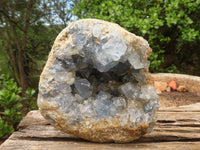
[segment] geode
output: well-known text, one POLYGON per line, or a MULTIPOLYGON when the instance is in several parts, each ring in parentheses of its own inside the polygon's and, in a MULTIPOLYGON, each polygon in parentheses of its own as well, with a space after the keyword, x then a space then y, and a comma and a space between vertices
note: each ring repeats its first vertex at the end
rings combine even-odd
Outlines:
POLYGON ((98 142, 112 142, 123 143, 132 141, 139 138, 146 133, 151 131, 155 123, 156 116, 156 112, 159 107, 159 99, 154 88, 151 80, 148 74, 149 61, 147 60, 151 52, 151 48, 146 40, 127 31, 118 25, 113 23, 95 19, 84 19, 69 24, 57 37, 55 41, 46 64, 40 78, 39 88, 38 103, 41 113, 52 124, 57 128, 65 132, 87 140, 98 142))

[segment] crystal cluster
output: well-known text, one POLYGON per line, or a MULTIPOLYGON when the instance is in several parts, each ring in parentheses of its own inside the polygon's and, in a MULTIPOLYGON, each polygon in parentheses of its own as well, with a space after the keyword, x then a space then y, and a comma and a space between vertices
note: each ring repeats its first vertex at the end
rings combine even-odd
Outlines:
POLYGON ((149 61, 146 59, 152 53, 147 41, 140 37, 128 32, 116 24, 96 19, 84 19, 69 24, 57 37, 51 51, 46 65, 41 76, 39 86, 38 105, 43 116, 47 119, 56 127, 63 131, 81 138, 97 142, 115 142, 122 143, 131 141, 137 139, 146 133, 151 131, 155 122, 156 112, 159 107, 159 99, 153 86, 148 74, 149 61))

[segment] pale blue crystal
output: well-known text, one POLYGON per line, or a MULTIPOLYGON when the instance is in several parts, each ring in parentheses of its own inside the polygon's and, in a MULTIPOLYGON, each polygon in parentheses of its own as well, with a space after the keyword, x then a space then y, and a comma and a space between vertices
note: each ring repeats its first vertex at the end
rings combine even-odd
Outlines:
POLYGON ((84 98, 88 98, 92 95, 93 89, 93 87, 88 80, 84 79, 76 79, 74 84, 77 91, 80 96, 84 98))
POLYGON ((96 112, 99 117, 106 117, 110 115, 110 101, 111 95, 108 93, 100 91, 96 97, 95 99, 96 103, 96 112))
POLYGON ((140 94, 140 90, 139 87, 138 87, 134 84, 130 82, 129 82, 125 84, 124 84, 119 87, 121 92, 124 96, 126 96, 127 99, 134 99, 138 98, 140 94))
POLYGON ((146 86, 142 86, 141 89, 141 94, 139 95, 139 99, 141 99, 147 101, 154 100, 158 100, 159 99, 158 95, 157 95, 154 87, 150 85, 144 85, 146 86))
POLYGON ((122 110, 126 107, 126 100, 122 97, 113 97, 111 100, 110 110, 110 114, 113 115, 120 114, 122 110))

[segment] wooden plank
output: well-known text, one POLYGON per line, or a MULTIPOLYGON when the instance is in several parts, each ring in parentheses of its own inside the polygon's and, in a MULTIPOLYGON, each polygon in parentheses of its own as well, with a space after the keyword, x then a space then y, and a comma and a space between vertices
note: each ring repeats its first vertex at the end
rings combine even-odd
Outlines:
POLYGON ((91 143, 84 141, 79 140, 75 141, 71 141, 66 139, 60 139, 54 140, 56 139, 37 140, 23 139, 25 140, 21 140, 17 141, 17 145, 13 140, 13 143, 9 142, 8 144, 7 142, 7 147, 2 147, 2 150, 52 150, 199 150, 200 142, 166 142, 140 143, 120 144, 112 144, 114 143, 107 144, 91 143))
POLYGON ((37 149, 46 150, 53 150, 51 149, 60 150, 80 150, 119 150, 123 149, 130 150, 128 149, 142 150, 158 150, 162 149, 171 150, 171 149, 178 150, 184 149, 191 150, 200 150, 200 108, 198 103, 194 105, 181 107, 161 108, 158 112, 158 120, 156 124, 153 132, 144 136, 140 139, 131 143, 125 144, 118 144, 112 143, 102 144, 89 142, 59 131, 52 126, 41 116, 39 111, 33 111, 29 112, 27 116, 22 120, 19 126, 19 130, 14 133, 0 146, 0 150, 22 150, 20 149, 29 150, 33 150, 37 149))
POLYGON ((188 105, 176 107, 161 107, 159 110, 159 112, 200 112, 200 103, 196 103, 194 104, 188 105))

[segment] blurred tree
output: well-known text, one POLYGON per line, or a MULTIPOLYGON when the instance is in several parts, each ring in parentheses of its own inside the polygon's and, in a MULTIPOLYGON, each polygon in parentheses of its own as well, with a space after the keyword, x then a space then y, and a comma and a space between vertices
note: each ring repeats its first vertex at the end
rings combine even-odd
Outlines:
MULTIPOLYGON (((199 20, 200 12, 200 0, 147 0, 143 1, 139 0, 94 0, 96 1, 88 0, 79 0, 75 6, 74 14, 78 16, 78 18, 97 18, 117 23, 129 31, 141 36, 148 40, 153 50, 153 53, 150 58, 151 62, 151 71, 167 71, 168 69, 171 71, 176 71, 177 67, 182 67, 183 62, 188 63, 195 64, 193 63, 200 64, 200 55, 198 55, 200 51, 200 47, 196 45, 200 42, 200 35, 199 31, 200 27, 200 18, 199 20), (163 68, 167 68, 167 70, 159 68, 161 62, 163 68), (196 62, 194 62, 194 56, 191 54, 195 54, 196 58, 196 62), (163 62, 165 57, 165 62, 163 62)), ((195 70, 200 70, 200 66, 199 64, 195 70)))
POLYGON ((58 32, 57 34, 64 28, 65 28, 70 21, 72 21, 73 17, 74 17, 71 12, 72 12, 72 8, 74 7, 75 3, 78 0, 42 0, 42 4, 44 17, 45 23, 50 25, 52 28, 52 26, 56 26, 57 27, 56 31, 58 32))
POLYGON ((22 87, 23 91, 25 91, 28 86, 28 81, 24 66, 24 58, 23 56, 25 50, 26 52, 26 47, 28 35, 28 31, 31 23, 33 21, 32 16, 32 9, 34 4, 34 0, 27 0, 29 1, 23 0, 13 0, 9 1, 5 0, 2 0, 0 5, 1 25, 1 36, 5 38, 2 42, 2 46, 14 70, 15 77, 19 85, 22 87))
POLYGON ((0 3, 0 47, 5 53, 13 70, 14 76, 19 86, 21 86, 24 92, 30 84, 30 77, 33 72, 38 72, 39 75, 42 69, 38 70, 41 66, 40 60, 45 60, 51 48, 53 42, 56 36, 60 31, 70 20, 72 16, 69 9, 73 4, 73 0, 62 0, 64 1, 56 0, 42 0, 44 1, 36 0, 1 0, 0 3), (37 66, 40 65, 40 67, 37 66))

